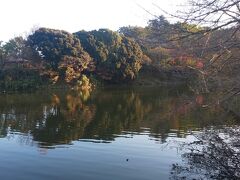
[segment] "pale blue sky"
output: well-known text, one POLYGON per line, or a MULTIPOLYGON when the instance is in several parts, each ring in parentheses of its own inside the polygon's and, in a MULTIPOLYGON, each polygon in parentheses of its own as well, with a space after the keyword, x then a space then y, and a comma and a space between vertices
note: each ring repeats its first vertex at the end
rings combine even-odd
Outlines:
POLYGON ((160 10, 156 8, 153 4, 157 4, 162 8, 170 12, 173 12, 178 4, 184 0, 2 0, 0 3, 0 39, 5 41, 17 35, 23 35, 29 32, 34 26, 61 29, 71 32, 75 32, 82 29, 89 30, 103 28, 108 28, 116 31, 119 27, 131 25, 144 26, 146 25, 148 20, 152 18, 149 14, 138 6, 139 5, 152 12, 159 15, 161 14, 160 10))

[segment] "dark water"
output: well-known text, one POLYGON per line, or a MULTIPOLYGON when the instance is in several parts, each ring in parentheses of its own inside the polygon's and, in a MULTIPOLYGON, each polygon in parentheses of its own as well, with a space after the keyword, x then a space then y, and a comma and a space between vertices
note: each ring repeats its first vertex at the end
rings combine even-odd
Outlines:
POLYGON ((217 129, 224 126, 234 126, 237 120, 231 113, 224 111, 221 107, 205 108, 200 107, 210 99, 200 95, 194 95, 181 88, 164 87, 160 88, 115 88, 96 91, 90 94, 71 91, 55 90, 38 92, 30 94, 6 95, 0 95, 0 179, 20 179, 24 180, 47 179, 76 179, 123 180, 134 179, 138 180, 174 179, 178 179, 175 164, 182 164, 182 144, 193 141, 197 133, 202 132, 207 128, 217 129))

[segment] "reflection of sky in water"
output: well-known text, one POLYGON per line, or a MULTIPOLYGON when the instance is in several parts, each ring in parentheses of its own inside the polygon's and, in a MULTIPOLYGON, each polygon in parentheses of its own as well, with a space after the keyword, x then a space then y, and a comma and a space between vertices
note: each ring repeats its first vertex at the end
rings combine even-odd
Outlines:
POLYGON ((126 179, 153 179, 160 178, 167 179, 169 175, 169 171, 172 163, 180 162, 178 148, 176 142, 179 138, 169 138, 166 143, 160 144, 155 141, 149 141, 149 136, 145 134, 131 135, 128 136, 132 138, 118 137, 112 143, 97 143, 77 141, 73 141, 71 145, 59 145, 54 149, 36 148, 36 144, 29 136, 16 134, 15 136, 3 139, 0 140, 1 147, 0 156, 1 161, 0 166, 6 168, 6 166, 16 173, 14 175, 6 171, 1 172, 0 177, 13 177, 18 174, 18 178, 35 179, 46 176, 59 179, 73 179, 80 178, 95 179, 97 175, 98 179, 126 179))

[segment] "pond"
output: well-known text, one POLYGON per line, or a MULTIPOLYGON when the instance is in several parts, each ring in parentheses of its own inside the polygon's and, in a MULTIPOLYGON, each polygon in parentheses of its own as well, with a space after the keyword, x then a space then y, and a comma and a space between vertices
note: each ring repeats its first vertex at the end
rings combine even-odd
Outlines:
MULTIPOLYGON (((44 90, 33 93, 0 95, 0 179, 44 180, 53 179, 68 179, 129 180, 135 180, 178 179, 184 168, 178 167, 184 164, 183 155, 187 151, 183 149, 183 144, 194 142, 196 134, 203 133, 207 129, 217 130, 237 125, 237 119, 230 113, 217 106, 210 108, 201 108, 204 104, 208 102, 209 98, 202 95, 195 95, 187 91, 185 87, 131 88, 108 88, 95 91, 90 94, 66 90, 44 90)), ((199 176, 194 172, 196 180, 199 176)))

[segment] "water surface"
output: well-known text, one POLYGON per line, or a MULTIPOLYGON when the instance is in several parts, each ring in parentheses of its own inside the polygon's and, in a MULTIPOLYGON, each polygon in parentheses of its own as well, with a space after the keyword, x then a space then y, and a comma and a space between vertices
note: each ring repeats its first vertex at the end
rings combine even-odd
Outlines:
POLYGON ((182 164, 182 144, 193 141, 197 133, 202 132, 207 128, 217 129, 236 125, 237 122, 233 115, 216 106, 212 108, 201 108, 210 99, 201 95, 194 95, 181 87, 160 87, 158 88, 111 88, 96 91, 90 94, 65 90, 48 90, 25 94, 0 95, 0 179, 20 179, 24 180, 31 179, 71 179, 134 180, 149 180, 177 178, 174 173, 174 163, 182 164))

